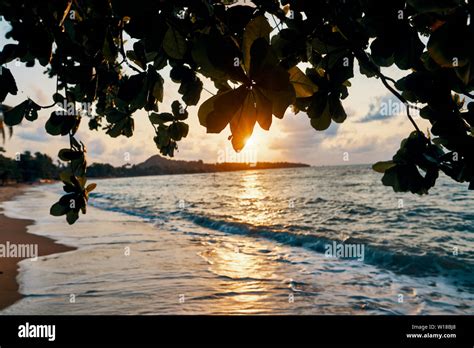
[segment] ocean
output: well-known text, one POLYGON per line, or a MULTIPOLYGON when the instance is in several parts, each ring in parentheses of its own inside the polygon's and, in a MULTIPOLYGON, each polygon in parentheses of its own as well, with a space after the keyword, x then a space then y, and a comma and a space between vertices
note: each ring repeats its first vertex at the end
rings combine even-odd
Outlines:
POLYGON ((58 199, 61 189, 59 184, 32 188, 24 195, 3 205, 8 216, 34 219, 36 223, 28 228, 30 232, 50 237, 79 249, 70 252, 42 257, 37 261, 24 260, 20 264, 20 291, 26 296, 0 314, 295 314, 379 314, 394 315, 417 314, 474 314, 474 191, 443 176, 427 196, 396 193, 381 184, 381 175, 372 171, 369 165, 265 170, 93 180, 99 185, 90 198, 89 212, 70 228, 63 219, 48 216, 49 206, 58 199))

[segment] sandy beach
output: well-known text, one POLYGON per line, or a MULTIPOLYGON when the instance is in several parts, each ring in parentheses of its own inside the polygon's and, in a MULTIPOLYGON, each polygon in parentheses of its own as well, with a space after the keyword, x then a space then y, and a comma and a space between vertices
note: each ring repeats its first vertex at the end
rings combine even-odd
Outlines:
MULTIPOLYGON (((0 245, 17 245, 22 244, 37 245, 38 256, 48 255, 73 250, 71 247, 55 243, 55 241, 49 238, 31 234, 27 232, 27 226, 32 225, 35 221, 9 218, 3 214, 3 209, 0 208, 0 245)), ((6 308, 22 298, 22 296, 19 292, 19 286, 17 281, 18 269, 18 263, 25 257, 0 257, 0 310, 6 308)), ((18 185, 14 186, 0 187, 0 204, 6 201, 12 200, 15 196, 20 194, 27 186, 18 185)))

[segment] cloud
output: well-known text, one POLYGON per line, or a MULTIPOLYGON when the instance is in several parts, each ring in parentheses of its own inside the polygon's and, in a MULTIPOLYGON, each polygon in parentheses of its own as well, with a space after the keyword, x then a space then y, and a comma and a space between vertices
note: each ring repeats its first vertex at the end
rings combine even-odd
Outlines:
POLYGON ((332 122, 330 126, 327 130, 323 131, 326 138, 331 137, 335 137, 338 133, 340 124, 333 122, 332 122))
POLYGON ((154 154, 158 154, 158 151, 155 151, 156 147, 151 147, 153 150, 152 154, 147 151, 147 145, 144 143, 136 145, 133 145, 131 141, 129 141, 124 143, 124 146, 116 148, 110 152, 108 157, 106 157, 107 162, 109 162, 115 165, 123 165, 129 163, 137 164, 145 160, 149 157, 154 154))
MULTIPOLYGON (((342 125, 332 122, 330 127, 324 131, 316 131, 310 125, 309 120, 305 114, 295 115, 286 115, 279 133, 270 141, 271 150, 278 153, 278 157, 290 161, 296 161, 319 165, 334 165, 360 163, 374 163, 373 158, 386 159, 391 157, 396 150, 400 140, 400 134, 395 135, 391 132, 386 132, 371 124, 361 124, 352 117, 355 113, 350 105, 347 109, 348 120, 342 125), (345 159, 350 156, 350 160, 345 159)), ((378 98, 379 102, 391 103, 388 98, 378 98)), ((375 114, 376 107, 372 106, 371 113, 375 114)), ((390 119, 397 123, 397 119, 390 119)))
POLYGON ((49 96, 45 93, 43 89, 35 85, 30 85, 30 88, 33 93, 34 93, 35 101, 37 103, 43 105, 51 104, 52 100, 51 96, 49 96))
POLYGON ((36 129, 32 127, 26 126, 26 127, 22 125, 22 128, 16 127, 20 130, 14 133, 14 135, 23 140, 37 142, 41 142, 41 143, 50 141, 52 140, 50 135, 45 131, 44 127, 37 127, 36 129))
POLYGON ((334 137, 338 134, 340 124, 332 122, 329 128, 324 131, 317 131, 311 126, 309 118, 303 113, 297 114, 299 115, 289 114, 285 115, 284 119, 282 120, 281 129, 282 136, 272 136, 268 146, 270 150, 300 151, 303 149, 312 148, 326 139, 334 137))
POLYGON ((336 153, 347 153, 356 155, 360 155, 367 158, 371 158, 379 153, 390 153, 390 157, 394 154, 400 142, 400 135, 386 136, 373 135, 369 136, 361 136, 361 134, 357 132, 350 132, 345 134, 344 134, 339 137, 329 140, 323 144, 325 149, 328 151, 336 153))
POLYGON ((383 140, 378 137, 373 136, 371 137, 360 137, 360 135, 351 133, 346 135, 342 137, 338 137, 336 141, 330 141, 325 144, 325 146, 328 150, 337 152, 364 153, 373 151, 378 148, 383 140))
POLYGON ((89 154, 94 157, 97 157, 103 154, 106 150, 106 145, 104 141, 100 139, 95 139, 87 144, 87 149, 89 154))
POLYGON ((370 104, 369 108, 369 112, 359 120, 356 122, 360 123, 364 123, 383 120, 384 121, 390 119, 395 116, 397 116, 401 113, 405 111, 405 105, 401 102, 394 96, 391 94, 386 95, 382 96, 376 98, 376 102, 370 104))

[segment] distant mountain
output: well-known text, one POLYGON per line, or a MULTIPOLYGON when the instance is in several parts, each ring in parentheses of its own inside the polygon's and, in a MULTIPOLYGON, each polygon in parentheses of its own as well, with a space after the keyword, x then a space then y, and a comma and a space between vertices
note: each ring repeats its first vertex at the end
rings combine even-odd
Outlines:
POLYGON ((114 167, 109 164, 105 164, 95 163, 88 167, 87 174, 88 177, 123 177, 138 176, 157 175, 174 174, 205 173, 230 171, 264 169, 289 168, 304 167, 309 167, 309 165, 300 163, 276 162, 240 163, 223 163, 213 164, 205 163, 201 160, 195 161, 171 160, 158 155, 154 155, 145 161, 139 164, 131 166, 114 167))
POLYGON ((137 168, 143 170, 147 170, 151 169, 173 171, 175 170, 198 169, 205 172, 211 169, 212 164, 206 164, 201 160, 197 161, 193 161, 173 160, 163 157, 159 155, 154 155, 143 162, 135 166, 137 168))

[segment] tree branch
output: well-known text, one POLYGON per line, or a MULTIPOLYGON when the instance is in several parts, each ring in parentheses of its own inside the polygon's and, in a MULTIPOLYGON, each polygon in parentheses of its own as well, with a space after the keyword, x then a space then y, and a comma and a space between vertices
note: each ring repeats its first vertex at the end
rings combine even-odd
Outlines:
POLYGON ((403 103, 407 106, 407 116, 409 120, 412 124, 417 132, 422 134, 418 126, 410 114, 410 105, 406 99, 394 88, 388 83, 388 81, 395 82, 394 80, 384 75, 376 65, 372 62, 364 51, 359 49, 353 51, 357 59, 364 62, 371 67, 373 72, 379 77, 386 88, 403 103))

